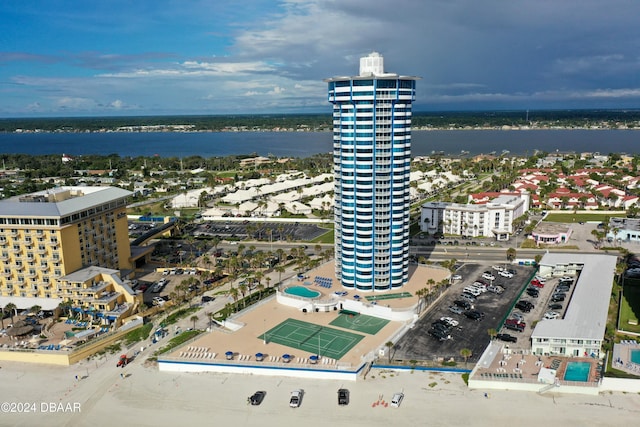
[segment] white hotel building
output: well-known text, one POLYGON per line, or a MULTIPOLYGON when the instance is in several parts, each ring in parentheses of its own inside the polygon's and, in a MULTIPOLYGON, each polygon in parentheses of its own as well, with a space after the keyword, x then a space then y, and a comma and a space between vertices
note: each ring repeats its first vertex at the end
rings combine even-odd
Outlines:
POLYGON ((529 210, 529 194, 525 193, 518 195, 511 194, 502 195, 485 204, 463 204, 440 202, 428 202, 421 206, 421 231, 431 233, 439 232, 448 235, 454 235, 474 237, 494 237, 498 240, 508 240, 510 235, 514 232, 513 221, 529 210))
POLYGON ((328 84, 328 99, 333 105, 333 143, 335 186, 335 255, 336 275, 344 287, 365 290, 383 291, 402 287, 408 280, 410 190, 410 163, 412 103, 415 99, 415 83, 417 78, 384 72, 383 57, 374 52, 360 60, 360 71, 358 76, 329 78, 325 80, 328 84))

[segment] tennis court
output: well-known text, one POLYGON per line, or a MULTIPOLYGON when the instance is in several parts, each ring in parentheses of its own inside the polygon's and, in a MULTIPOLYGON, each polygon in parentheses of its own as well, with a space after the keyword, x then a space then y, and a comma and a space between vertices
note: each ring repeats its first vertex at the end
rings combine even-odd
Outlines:
POLYGON ((331 321, 329 325, 365 333, 373 336, 389 323, 389 320, 348 311, 343 309, 335 320, 331 321))
POLYGON ((401 292, 399 293, 385 294, 366 296, 365 298, 369 301, 376 301, 392 299, 401 298, 412 297, 412 294, 408 292, 401 292))
POLYGON ((304 351, 316 355, 328 357, 339 360, 365 336, 352 333, 289 318, 258 337, 268 342, 272 342, 304 351))

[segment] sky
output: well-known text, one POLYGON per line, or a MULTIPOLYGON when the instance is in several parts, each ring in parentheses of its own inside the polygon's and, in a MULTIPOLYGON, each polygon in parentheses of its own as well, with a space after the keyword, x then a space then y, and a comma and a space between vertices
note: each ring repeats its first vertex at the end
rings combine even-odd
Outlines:
POLYGON ((587 108, 640 109, 640 1, 632 0, 283 0, 24 0, 0 2, 0 117, 188 115, 331 113, 325 78, 358 75, 359 58, 375 51, 384 56, 385 71, 419 78, 414 111, 575 109, 587 108))

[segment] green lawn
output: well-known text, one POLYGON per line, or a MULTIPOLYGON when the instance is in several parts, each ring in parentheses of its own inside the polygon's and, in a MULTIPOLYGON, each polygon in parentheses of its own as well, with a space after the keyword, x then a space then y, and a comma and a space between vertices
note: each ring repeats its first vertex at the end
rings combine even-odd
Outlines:
POLYGON ((640 317, 640 285, 625 285, 623 293, 623 297, 621 302, 620 319, 620 328, 626 331, 640 333, 640 325, 638 325, 640 317), (637 324, 629 324, 629 320, 637 324))
POLYGON ((623 212, 614 212, 592 213, 579 213, 575 214, 572 212, 565 213, 550 213, 545 217, 544 221, 552 222, 569 223, 577 222, 600 221, 600 222, 605 221, 606 218, 611 217, 625 217, 627 213, 623 212))
POLYGON ((320 243, 329 244, 334 243, 334 229, 332 228, 325 233, 318 237, 312 240, 311 243, 320 243))

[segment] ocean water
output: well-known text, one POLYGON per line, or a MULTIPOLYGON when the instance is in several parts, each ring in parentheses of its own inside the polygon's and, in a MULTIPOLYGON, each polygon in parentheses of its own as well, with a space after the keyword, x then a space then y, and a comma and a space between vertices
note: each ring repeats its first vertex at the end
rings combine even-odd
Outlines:
MULTIPOLYGON (((249 154, 284 156, 303 158, 320 153, 329 153, 332 149, 332 137, 330 132, 234 132, 162 133, 158 132, 134 133, 113 132, 107 133, 0 133, 0 153, 17 153, 34 155, 47 154, 68 154, 74 156, 90 154, 117 154, 123 157, 149 156, 182 157, 197 155, 207 158, 249 154)), ((464 151, 471 155, 495 152, 499 154, 505 151, 519 155, 531 155, 536 150, 551 152, 560 151, 640 154, 640 130, 513 130, 509 131, 493 130, 439 130, 435 131, 413 131, 412 136, 412 156, 428 155, 434 152, 456 155, 464 151)))

